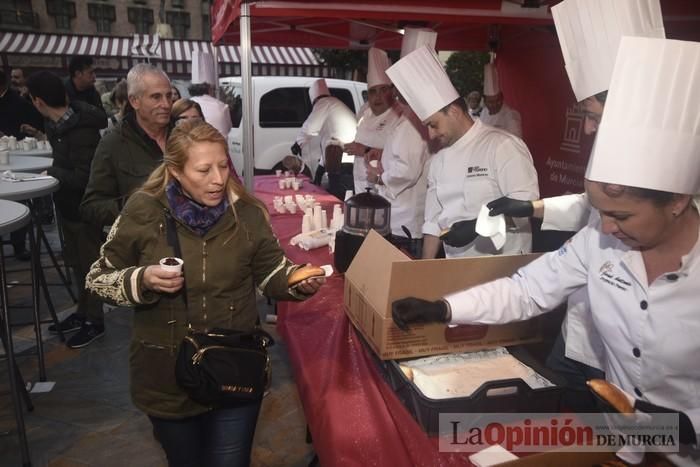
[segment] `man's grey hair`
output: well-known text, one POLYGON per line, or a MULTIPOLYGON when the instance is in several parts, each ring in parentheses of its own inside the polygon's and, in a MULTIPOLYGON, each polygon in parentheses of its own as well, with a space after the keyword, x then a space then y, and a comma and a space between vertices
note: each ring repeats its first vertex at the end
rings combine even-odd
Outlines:
POLYGON ((170 82, 168 75, 161 69, 149 63, 138 63, 129 70, 126 80, 127 82, 127 93, 129 97, 139 97, 145 90, 145 83, 144 79, 146 75, 157 75, 161 76, 170 82))

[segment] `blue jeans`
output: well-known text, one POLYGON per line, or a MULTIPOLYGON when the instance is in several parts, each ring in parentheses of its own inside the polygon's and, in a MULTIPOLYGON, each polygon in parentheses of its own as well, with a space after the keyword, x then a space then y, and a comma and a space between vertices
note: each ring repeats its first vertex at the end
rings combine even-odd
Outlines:
POLYGON ((252 444, 261 402, 252 402, 232 408, 218 409, 196 416, 177 420, 149 417, 153 426, 154 436, 164 449, 170 467, 249 467, 252 444))

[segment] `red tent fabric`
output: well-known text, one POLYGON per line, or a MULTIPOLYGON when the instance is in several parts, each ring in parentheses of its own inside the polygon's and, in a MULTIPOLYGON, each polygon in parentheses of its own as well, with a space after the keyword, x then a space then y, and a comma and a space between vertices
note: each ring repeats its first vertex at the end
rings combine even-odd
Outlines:
MULTIPOLYGON (((522 114, 524 139, 533 155, 538 172, 542 197, 582 191, 583 175, 593 139, 582 134, 583 116, 570 88, 552 21, 547 8, 535 9, 520 6, 527 0, 430 0, 360 0, 353 2, 314 0, 264 0, 250 3, 253 44, 344 48, 376 46, 385 49, 399 49, 401 36, 397 31, 408 24, 421 24, 438 31, 437 50, 488 50, 489 38, 497 37, 499 42, 497 64, 506 102, 522 114)), ((700 40, 700 0, 661 0, 667 37, 686 40, 700 40)), ((212 36, 218 42, 239 43, 240 0, 214 0, 212 36)), ((560 0, 542 0, 538 3, 545 6, 556 4, 560 0)))

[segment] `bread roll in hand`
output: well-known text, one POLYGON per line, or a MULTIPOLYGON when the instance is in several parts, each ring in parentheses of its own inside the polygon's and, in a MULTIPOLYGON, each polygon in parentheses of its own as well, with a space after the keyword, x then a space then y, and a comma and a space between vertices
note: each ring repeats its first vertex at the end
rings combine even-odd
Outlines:
POLYGON ((586 382, 593 392, 609 404, 620 413, 625 414, 633 414, 635 410, 627 395, 619 388, 615 385, 608 382, 602 379, 592 379, 586 382))
POLYGON ((309 265, 298 268, 292 274, 288 276, 288 284, 289 288, 294 287, 305 280, 315 277, 325 277, 325 270, 319 267, 309 265))

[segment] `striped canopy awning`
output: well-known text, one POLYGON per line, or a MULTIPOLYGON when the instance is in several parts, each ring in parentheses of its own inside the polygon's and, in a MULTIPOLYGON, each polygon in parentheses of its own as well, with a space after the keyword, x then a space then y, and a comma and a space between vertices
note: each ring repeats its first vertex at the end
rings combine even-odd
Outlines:
MULTIPOLYGON (((166 39, 161 39, 155 35, 135 35, 131 37, 111 37, 40 34, 17 32, 4 32, 0 38, 0 54, 68 56, 85 54, 98 58, 109 58, 128 59, 129 66, 136 62, 146 59, 160 64, 169 73, 185 75, 190 73, 192 52, 196 50, 211 53, 215 52, 221 67, 220 76, 240 74, 240 52, 238 46, 226 45, 214 47, 210 42, 166 39)), ((310 48, 255 46, 252 50, 252 63, 255 74, 280 74, 303 75, 314 74, 322 66, 310 48)))

